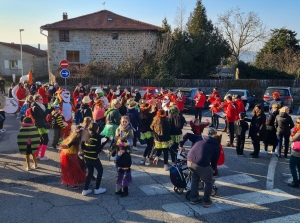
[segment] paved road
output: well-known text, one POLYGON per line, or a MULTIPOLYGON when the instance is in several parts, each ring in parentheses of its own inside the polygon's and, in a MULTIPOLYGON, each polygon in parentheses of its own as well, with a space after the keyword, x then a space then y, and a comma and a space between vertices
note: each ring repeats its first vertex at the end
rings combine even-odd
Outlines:
MULTIPOLYGON (((113 222, 208 222, 213 223, 226 222, 264 222, 268 223, 279 222, 300 222, 299 206, 300 207, 299 195, 300 189, 288 188, 285 182, 291 178, 288 166, 289 159, 279 159, 267 154, 260 155, 260 159, 251 159, 249 155, 245 157, 237 157, 234 148, 224 147, 226 158, 225 164, 219 168, 220 177, 216 181, 218 188, 218 195, 213 198, 213 206, 206 209, 199 205, 190 205, 185 198, 184 194, 176 194, 169 179, 169 173, 163 170, 163 164, 160 160, 157 167, 149 166, 140 166, 140 162, 144 147, 139 146, 139 150, 132 155, 134 163, 132 167, 133 184, 129 190, 129 196, 124 198, 117 197, 114 193, 115 189, 115 169, 112 163, 109 163, 104 155, 101 157, 104 168, 104 174, 101 186, 107 188, 107 193, 100 195, 90 195, 85 197, 81 195, 82 186, 77 190, 71 190, 60 184, 59 165, 59 154, 49 147, 46 155, 52 160, 46 161, 40 161, 38 170, 25 172, 25 158, 18 153, 16 139, 19 124, 14 115, 8 115, 5 125, 7 132, 0 135, 0 222, 113 222)), ((252 150, 251 142, 247 138, 245 154, 249 154, 252 150)), ((226 145, 227 135, 223 134, 223 145, 226 145)), ((185 127, 184 132, 190 131, 190 127, 185 127)), ((186 115, 187 120, 191 119, 191 115, 186 115)), ((54 135, 50 132, 50 138, 54 135)))

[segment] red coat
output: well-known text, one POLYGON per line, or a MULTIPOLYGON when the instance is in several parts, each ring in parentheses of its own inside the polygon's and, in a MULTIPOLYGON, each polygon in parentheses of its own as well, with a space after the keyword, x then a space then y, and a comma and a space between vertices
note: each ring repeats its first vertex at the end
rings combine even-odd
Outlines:
POLYGON ((232 103, 234 102, 228 102, 227 110, 226 115, 226 121, 229 122, 235 122, 236 118, 236 108, 234 104, 232 103))
POLYGON ((199 93, 195 94, 194 99, 195 103, 195 107, 199 108, 203 108, 206 100, 206 96, 202 93, 201 92, 199 97, 199 94, 197 94, 199 93), (199 98, 200 96, 200 100, 199 98))
POLYGON ((43 104, 48 104, 48 98, 49 94, 48 91, 46 91, 44 87, 40 87, 38 90, 38 94, 42 96, 43 100, 43 104))
POLYGON ((90 107, 92 108, 94 101, 94 100, 97 96, 97 94, 95 94, 89 93, 88 95, 91 100, 91 102, 89 104, 90 107))
POLYGON ((184 104, 186 100, 184 96, 182 95, 181 99, 180 101, 178 97, 177 100, 176 104, 180 112, 181 110, 181 113, 184 109, 184 104))
POLYGON ((168 94, 168 95, 170 102, 176 103, 176 99, 177 99, 176 95, 172 94, 168 94))
MULTIPOLYGON (((26 96, 26 90, 27 89, 18 87, 16 91, 16 95, 18 99, 19 100, 25 100, 26 96)), ((21 107, 24 103, 24 101, 19 101, 19 107, 20 105, 21 107)))
POLYGON ((244 105, 241 99, 237 99, 235 102, 236 106, 236 119, 237 121, 239 119, 239 115, 240 113, 246 111, 244 109, 244 105))
POLYGON ((128 92, 127 97, 126 95, 126 93, 124 90, 120 97, 122 98, 126 98, 124 97, 126 96, 128 100, 130 97, 131 99, 131 94, 132 93, 128 92))
POLYGON ((116 99, 118 97, 114 94, 108 93, 106 97, 107 98, 109 103, 110 103, 112 99, 116 99))
POLYGON ((212 101, 214 101, 211 105, 213 106, 209 109, 215 113, 217 113, 221 111, 221 102, 220 98, 216 98, 216 99, 212 101))
POLYGON ((77 105, 77 100, 79 97, 79 92, 78 91, 74 91, 73 94, 74 105, 77 105))
POLYGON ((217 98, 216 96, 218 95, 220 97, 218 97, 220 101, 221 96, 220 96, 219 92, 213 92, 210 96, 209 101, 212 105, 217 98))
POLYGON ((155 96, 153 94, 149 93, 146 92, 143 96, 144 101, 145 100, 149 100, 153 98, 155 96))

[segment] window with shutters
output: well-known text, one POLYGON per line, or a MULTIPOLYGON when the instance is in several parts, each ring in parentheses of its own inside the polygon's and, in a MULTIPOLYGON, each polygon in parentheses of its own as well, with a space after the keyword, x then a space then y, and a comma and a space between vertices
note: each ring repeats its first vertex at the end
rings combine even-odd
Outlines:
POLYGON ((67 59, 70 63, 78 63, 80 62, 80 58, 79 55, 80 57, 79 51, 66 51, 67 59))
POLYGON ((59 30, 59 36, 60 42, 69 42, 69 30, 59 30))

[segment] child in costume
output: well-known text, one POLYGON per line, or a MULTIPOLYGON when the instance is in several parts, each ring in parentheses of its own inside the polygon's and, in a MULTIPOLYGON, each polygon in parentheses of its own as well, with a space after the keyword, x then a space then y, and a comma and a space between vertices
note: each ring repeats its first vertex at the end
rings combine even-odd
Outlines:
POLYGON ((169 149, 172 143, 172 141, 170 135, 170 124, 167 118, 166 110, 160 109, 157 113, 153 120, 153 121, 150 127, 154 132, 154 139, 155 149, 157 149, 156 157, 154 158, 153 165, 157 165, 159 157, 163 151, 164 153, 164 168, 167 172, 168 170, 168 155, 169 149))
POLYGON ((85 196, 93 192, 89 188, 90 182, 93 176, 94 170, 95 168, 97 171, 96 187, 94 190, 94 194, 98 195, 103 193, 106 192, 106 188, 101 188, 100 185, 102 179, 103 169, 101 162, 98 155, 102 150, 102 145, 101 147, 102 141, 101 137, 99 134, 99 127, 97 123, 91 123, 88 129, 89 129, 90 137, 87 141, 83 142, 82 143, 81 148, 83 149, 84 153, 84 159, 85 159, 88 170, 88 174, 86 178, 84 189, 81 194, 85 196))
POLYGON ((37 163, 35 153, 37 150, 39 146, 40 142, 40 136, 37 128, 32 122, 31 118, 27 117, 25 117, 21 126, 21 128, 18 134, 17 139, 19 149, 20 153, 26 155, 26 169, 28 172, 31 168, 36 169, 37 167, 37 163), (30 168, 30 155, 32 156, 33 162, 34 163, 30 168))
POLYGON ((76 111, 75 114, 75 121, 76 125, 79 125, 83 121, 80 109, 82 102, 82 97, 81 99, 80 97, 76 99, 77 103, 75 106, 76 111))
POLYGON ((171 147, 170 148, 171 158, 173 163, 175 163, 178 150, 178 144, 181 138, 182 132, 182 130, 185 124, 185 120, 182 115, 181 117, 180 114, 180 110, 175 106, 171 108, 170 112, 170 116, 169 120, 171 128, 170 133, 171 139, 173 143, 171 147))
POLYGON ((101 132, 103 129, 105 125, 105 115, 104 117, 105 112, 104 105, 103 106, 103 101, 101 99, 97 99, 96 101, 95 99, 95 104, 93 110, 93 119, 99 126, 99 131, 101 132))
POLYGON ((62 184, 66 185, 72 189, 78 189, 78 184, 81 184, 85 182, 86 175, 86 171, 81 162, 78 156, 79 149, 80 147, 79 146, 81 142, 81 133, 83 129, 81 126, 77 126, 74 132, 67 138, 62 142, 60 147, 61 151, 60 155, 61 161, 60 160, 61 170, 61 178, 62 184))
POLYGON ((130 153, 130 144, 125 140, 118 139, 116 143, 116 146, 118 146, 117 153, 116 163, 117 167, 116 184, 116 190, 115 194, 119 195, 122 197, 128 196, 128 186, 132 183, 131 168, 130 168, 132 163, 130 153), (118 188, 121 187, 120 189, 118 188))
POLYGON ((150 164, 150 155, 153 147, 154 141, 154 137, 153 132, 150 127, 151 124, 156 114, 155 112, 151 112, 151 105, 147 103, 142 103, 140 106, 141 111, 140 116, 139 129, 141 133, 141 139, 146 141, 147 146, 144 151, 143 158, 140 162, 140 164, 144 164, 147 166, 151 165, 150 164))
POLYGON ((52 146, 55 150, 57 146, 60 138, 61 134, 63 128, 68 125, 68 124, 63 121, 64 119, 62 115, 60 113, 60 107, 58 105, 54 105, 53 107, 54 109, 51 114, 52 123, 52 127, 54 131, 54 135, 52 145, 52 146))
POLYGON ((192 119, 190 122, 191 129, 193 133, 197 135, 201 135, 205 127, 206 127, 209 125, 209 121, 210 120, 206 119, 206 123, 205 124, 201 124, 200 120, 198 119, 192 119))
POLYGON ((119 126, 116 130, 115 136, 116 138, 120 138, 122 140, 126 140, 130 145, 130 150, 133 144, 134 132, 134 130, 131 124, 130 125, 130 120, 128 116, 122 116, 121 118, 121 122, 119 126))

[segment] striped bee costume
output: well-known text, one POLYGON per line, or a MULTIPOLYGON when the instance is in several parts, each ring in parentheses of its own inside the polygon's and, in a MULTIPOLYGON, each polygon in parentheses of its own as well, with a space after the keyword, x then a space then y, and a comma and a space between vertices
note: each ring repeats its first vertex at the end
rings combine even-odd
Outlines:
POLYGON ((37 152, 38 147, 40 144, 40 137, 37 127, 32 124, 26 123, 22 123, 22 125, 18 134, 17 139, 18 147, 21 154, 25 154, 25 155, 29 154, 33 154, 36 150, 37 152))

